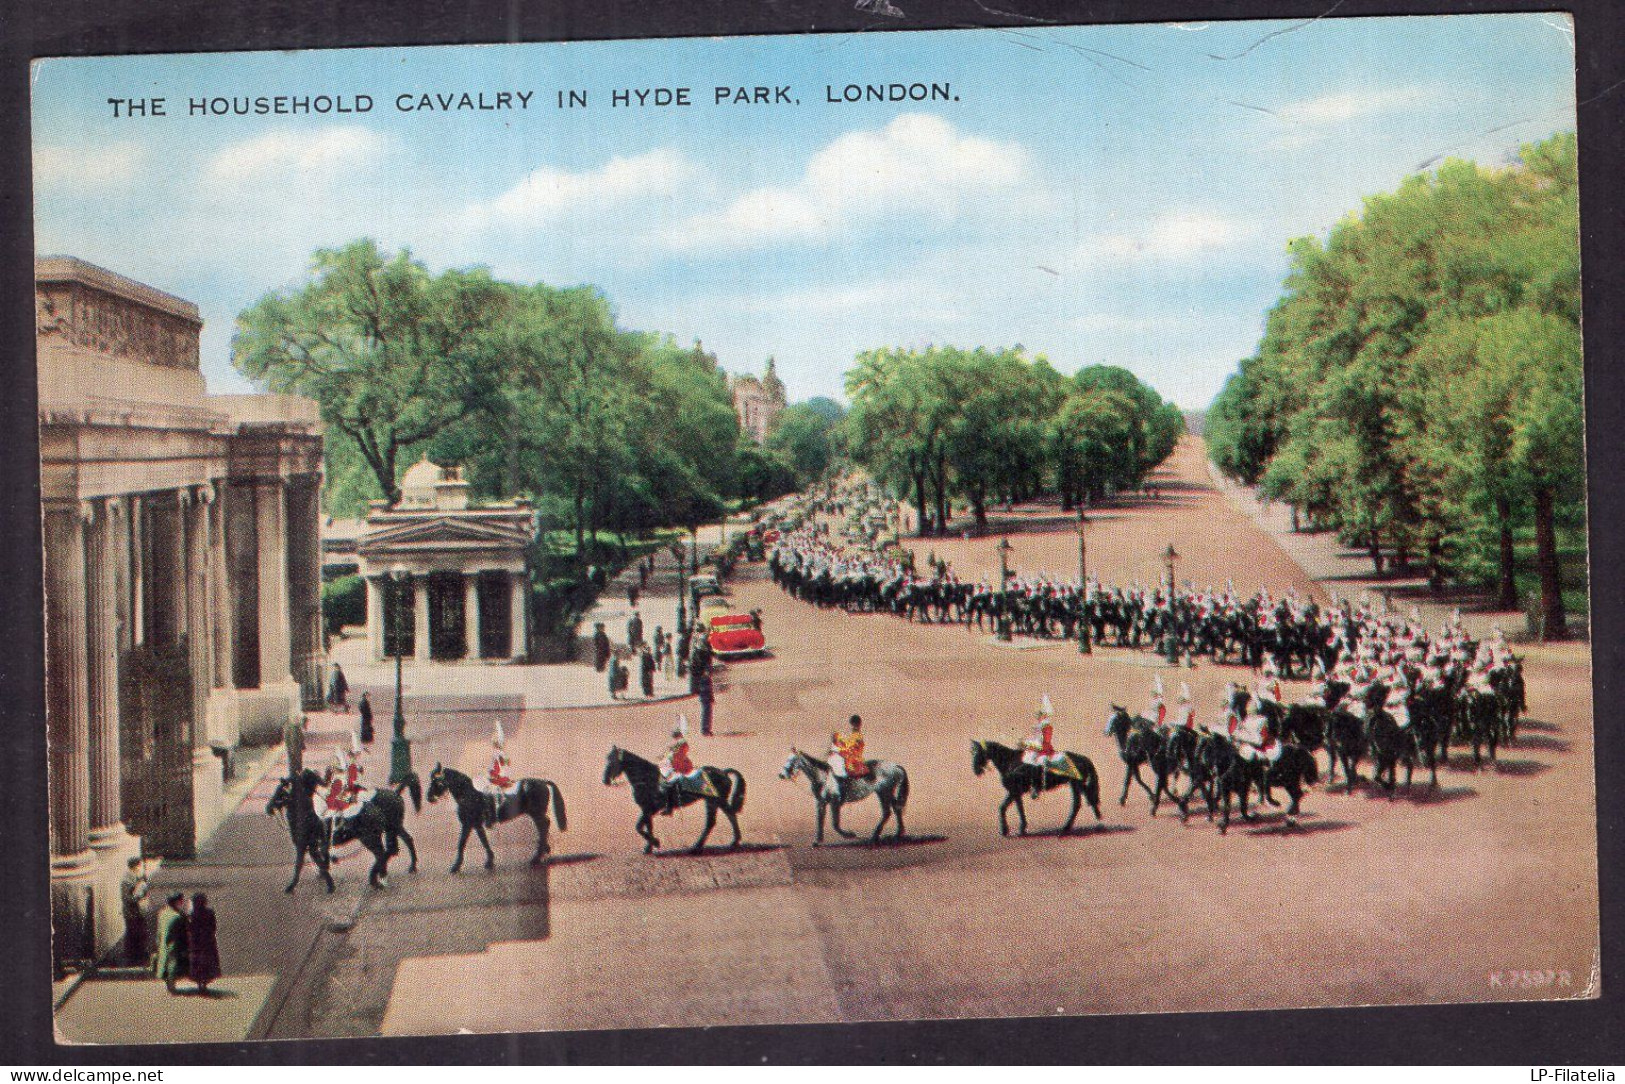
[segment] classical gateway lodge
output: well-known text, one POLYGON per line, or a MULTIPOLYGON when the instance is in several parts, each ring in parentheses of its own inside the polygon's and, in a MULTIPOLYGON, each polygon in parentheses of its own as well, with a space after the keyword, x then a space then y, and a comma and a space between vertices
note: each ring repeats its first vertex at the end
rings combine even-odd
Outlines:
POLYGON ((374 502, 356 546, 359 572, 367 584, 367 634, 372 660, 410 656, 419 661, 525 661, 529 650, 527 550, 536 535, 535 512, 524 500, 470 506, 467 483, 458 467, 440 467, 425 458, 404 472, 399 503, 374 502))
POLYGON ((296 395, 207 395, 199 361, 200 314, 193 304, 72 257, 36 260, 37 339, 46 623, 46 718, 49 746, 49 828, 55 961, 59 966, 87 960, 123 935, 118 884, 130 855, 190 856, 224 816, 223 791, 235 747, 274 744, 305 702, 320 701, 323 654, 320 614, 321 430, 316 403, 296 395))

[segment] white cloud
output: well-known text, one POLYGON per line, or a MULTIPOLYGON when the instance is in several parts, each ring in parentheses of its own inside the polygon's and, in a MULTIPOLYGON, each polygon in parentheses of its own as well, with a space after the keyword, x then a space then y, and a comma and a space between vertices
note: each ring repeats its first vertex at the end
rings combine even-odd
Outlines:
POLYGON ((1255 232, 1251 226, 1203 211, 1185 211, 1160 216, 1151 220, 1144 228, 1131 232, 1103 233, 1085 239, 1074 255, 1075 262, 1083 266, 1141 260, 1176 261, 1202 256, 1244 240, 1255 232))
POLYGON ((1028 153, 1018 144, 997 142, 959 133, 949 122, 929 114, 904 114, 878 130, 855 131, 840 136, 810 157, 802 176, 793 185, 760 187, 742 194, 721 210, 699 214, 677 224, 665 237, 676 249, 745 248, 780 242, 830 242, 845 233, 888 220, 953 222, 981 210, 1004 211, 1015 201, 1011 196, 1028 183, 1032 171, 1028 153))
POLYGON ((277 130, 224 146, 208 160, 203 173, 208 180, 218 184, 256 186, 267 184, 306 183, 336 178, 358 167, 370 167, 392 147, 388 137, 360 126, 336 126, 309 133, 277 130))
POLYGON ((536 228, 589 208, 597 210, 620 207, 636 201, 670 199, 705 182, 701 168, 681 153, 668 149, 658 148, 639 155, 612 158, 598 169, 573 172, 544 165, 492 200, 469 207, 462 216, 465 224, 476 229, 499 225, 508 229, 536 228))
POLYGON ((145 146, 132 140, 98 144, 93 147, 40 146, 35 149, 33 159, 34 185, 38 194, 53 191, 100 191, 127 186, 137 178, 148 156, 145 146))

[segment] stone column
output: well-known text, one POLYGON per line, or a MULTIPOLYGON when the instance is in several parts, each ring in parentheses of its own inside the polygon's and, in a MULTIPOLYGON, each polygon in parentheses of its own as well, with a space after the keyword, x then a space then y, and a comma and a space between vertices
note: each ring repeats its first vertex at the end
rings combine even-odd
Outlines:
POLYGON ((481 656, 480 628, 479 577, 477 571, 464 574, 465 597, 464 610, 465 644, 465 659, 476 662, 481 656))
POLYGON ((428 591, 428 577, 424 575, 413 576, 414 602, 414 656, 417 661, 424 662, 429 661, 431 657, 429 602, 428 591))
POLYGON ((235 614, 236 594, 232 587, 226 537, 228 486, 223 482, 211 487, 212 498, 206 507, 209 522, 207 575, 209 579, 211 659, 208 730, 210 739, 231 746, 238 745, 239 732, 234 693, 235 614))
POLYGON ((186 548, 184 569, 187 592, 186 628, 193 700, 191 796, 193 843, 200 843, 212 833, 224 813, 224 765, 211 748, 211 692, 214 675, 214 611, 218 604, 217 594, 211 589, 213 553, 212 526, 212 487, 202 486, 196 492, 182 491, 181 514, 185 524, 186 548))
POLYGON ((54 964, 91 957, 97 937, 93 926, 90 883, 93 873, 93 858, 89 849, 90 803, 88 650, 87 632, 84 522, 79 502, 46 506, 43 514, 46 611, 46 718, 48 734, 49 795, 48 805, 54 964))
POLYGON ((286 488, 281 478, 257 482, 255 486, 256 538, 258 549, 258 625, 260 660, 260 688, 264 689, 292 682, 291 653, 289 635, 290 613, 288 582, 286 488))
POLYGON ((146 595, 146 529, 143 498, 137 495, 128 497, 130 570, 129 586, 130 592, 129 610, 130 618, 129 641, 132 646, 145 643, 147 618, 146 595))
POLYGON ((528 580, 523 571, 510 574, 511 597, 510 610, 510 656, 518 661, 524 659, 528 653, 527 635, 528 619, 528 580))
POLYGON ((370 656, 376 663, 385 660, 387 617, 385 609, 385 597, 382 583, 377 576, 369 576, 365 578, 367 605, 367 630, 370 656))
POLYGON ((321 661, 324 655, 321 614, 320 489, 318 476, 306 475, 295 479, 288 487, 287 540, 292 665, 294 677, 302 687, 305 707, 319 710, 323 700, 321 661))
POLYGON ((121 502, 114 500, 97 502, 86 531, 87 688, 89 711, 88 747, 89 757, 89 829, 92 837, 122 832, 117 598, 116 545, 120 533, 114 516, 122 517, 121 502))

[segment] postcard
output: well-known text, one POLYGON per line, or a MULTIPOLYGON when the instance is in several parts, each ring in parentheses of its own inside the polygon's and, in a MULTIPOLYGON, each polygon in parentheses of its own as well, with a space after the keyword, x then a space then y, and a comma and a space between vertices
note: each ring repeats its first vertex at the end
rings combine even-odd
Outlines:
POLYGON ((1574 36, 1563 15, 1526 13, 39 59, 32 99, 46 667, 54 1013, 59 1042, 93 1045, 1595 999, 1601 984, 1586 522, 1574 36))

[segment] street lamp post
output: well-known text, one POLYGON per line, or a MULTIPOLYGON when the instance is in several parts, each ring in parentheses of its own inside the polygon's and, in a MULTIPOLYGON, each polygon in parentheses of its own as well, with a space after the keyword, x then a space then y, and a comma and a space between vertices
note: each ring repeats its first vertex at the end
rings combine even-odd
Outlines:
POLYGON ((1175 611, 1175 563, 1180 557, 1171 542, 1162 556, 1165 561, 1168 575, 1168 610, 1170 621, 1166 639, 1166 651, 1169 663, 1177 663, 1178 656, 1177 635, 1172 623, 1175 611))
POLYGON ((392 729, 390 784, 394 785, 403 781, 412 771, 410 741, 405 735, 406 721, 403 708, 403 678, 404 632, 402 628, 403 604, 403 590, 410 581, 410 575, 402 565, 395 565, 390 574, 395 587, 396 600, 392 609, 395 656, 395 696, 392 729))
POLYGON ((1087 577, 1086 529, 1089 521, 1085 510, 1080 506, 1078 516, 1079 566, 1079 581, 1082 600, 1080 615, 1079 654, 1092 654, 1090 617, 1089 612, 1090 594, 1087 577))
POLYGON ((1014 548, 1006 536, 998 547, 1001 574, 1000 578, 1001 590, 999 623, 996 634, 998 639, 1005 642, 1012 640, 1008 586, 1011 573, 1009 566, 1009 555, 1014 548))

